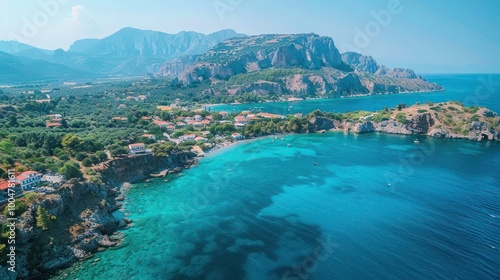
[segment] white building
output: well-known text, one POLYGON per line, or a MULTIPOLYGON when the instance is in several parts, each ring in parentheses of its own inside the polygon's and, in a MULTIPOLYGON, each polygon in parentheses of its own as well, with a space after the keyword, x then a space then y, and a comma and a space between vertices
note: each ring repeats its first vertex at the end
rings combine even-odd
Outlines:
POLYGON ((138 143, 134 144, 130 144, 129 147, 129 153, 134 155, 139 154, 144 154, 151 153, 151 150, 146 149, 145 144, 143 143, 138 143))
POLYGON ((15 181, 21 184, 22 189, 25 190, 30 190, 34 188, 40 183, 41 179, 41 174, 38 173, 34 171, 26 171, 15 177, 15 181))

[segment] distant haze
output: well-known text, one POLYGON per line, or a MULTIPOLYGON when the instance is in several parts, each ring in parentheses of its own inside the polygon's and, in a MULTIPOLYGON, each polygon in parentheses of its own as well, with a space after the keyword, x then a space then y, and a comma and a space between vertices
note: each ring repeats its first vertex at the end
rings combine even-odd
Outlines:
POLYGON ((378 61, 391 67, 409 67, 420 73, 453 72, 500 72, 500 39, 498 35, 500 20, 496 14, 500 9, 500 1, 486 0, 478 2, 443 0, 444 1, 376 0, 342 1, 320 0, 315 1, 259 0, 193 0, 131 1, 49 0, 33 1, 31 5, 24 1, 11 1, 1 0, 0 40, 14 40, 41 48, 53 50, 59 48, 67 50, 75 40, 87 38, 103 38, 127 26, 149 30, 155 30, 174 34, 183 31, 195 31, 207 34, 229 28, 248 35, 271 33, 314 33, 332 37, 340 51, 355 51, 376 57, 378 61))

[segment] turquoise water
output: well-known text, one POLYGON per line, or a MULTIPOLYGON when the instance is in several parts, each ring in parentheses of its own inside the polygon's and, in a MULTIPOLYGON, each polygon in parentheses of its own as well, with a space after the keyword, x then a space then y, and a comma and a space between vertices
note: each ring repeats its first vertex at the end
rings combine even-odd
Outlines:
POLYGON ((125 247, 96 254, 100 259, 95 266, 92 259, 67 272, 75 279, 326 279, 500 279, 500 143, 422 138, 416 145, 411 137, 394 135, 328 133, 324 134, 286 136, 284 141, 267 138, 237 145, 210 154, 196 167, 185 171, 181 177, 170 177, 168 183, 161 180, 135 186, 127 197, 126 211, 135 224, 125 232, 125 247))
POLYGON ((313 100, 294 102, 260 103, 233 105, 224 105, 212 107, 212 110, 217 111, 239 112, 245 110, 259 110, 266 112, 286 115, 292 113, 308 113, 317 109, 330 112, 344 112, 360 110, 374 111, 383 109, 385 107, 391 108, 405 102, 408 105, 412 105, 418 102, 423 103, 428 101, 433 102, 459 101, 468 106, 484 106, 500 113, 500 74, 459 74, 442 75, 425 75, 426 79, 444 86, 447 90, 443 92, 380 95, 361 97, 313 100))

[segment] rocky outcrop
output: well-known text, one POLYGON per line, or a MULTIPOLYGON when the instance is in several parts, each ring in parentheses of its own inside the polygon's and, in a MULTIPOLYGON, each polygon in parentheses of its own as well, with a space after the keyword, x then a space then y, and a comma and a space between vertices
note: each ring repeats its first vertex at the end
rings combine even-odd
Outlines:
POLYGON ((21 215, 17 224, 18 232, 16 239, 17 252, 16 265, 16 274, 8 273, 5 267, 0 266, 0 279, 7 279, 44 279, 59 269, 64 268, 79 260, 85 259, 91 256, 100 249, 120 245, 120 236, 115 233, 117 229, 131 223, 129 219, 118 220, 111 214, 120 207, 119 201, 125 199, 120 194, 120 187, 123 182, 135 182, 148 178, 150 173, 168 168, 174 172, 178 172, 194 163, 195 154, 190 152, 177 152, 167 157, 157 157, 150 155, 122 158, 110 161, 105 169, 101 173, 103 183, 98 184, 87 182, 64 185, 54 193, 41 196, 30 205, 28 210, 21 215), (38 207, 46 209, 52 218, 48 228, 44 230, 37 226, 36 215, 38 207))
POLYGON ((374 74, 380 76, 384 76, 396 78, 417 79, 417 78, 421 79, 421 77, 416 75, 414 71, 410 69, 398 68, 391 69, 383 65, 378 64, 371 56, 367 56, 354 52, 346 52, 341 55, 343 61, 347 64, 353 68, 358 72, 374 74))
POLYGON ((120 186, 122 183, 127 182, 133 183, 138 182, 150 177, 150 174, 167 169, 172 169, 189 167, 195 163, 194 159, 197 155, 192 152, 177 152, 167 157, 159 157, 151 155, 136 156, 112 160, 106 164, 106 169, 101 172, 102 178, 105 183, 111 186, 116 187, 120 186))
POLYGON ((43 196, 34 201, 18 220, 16 242, 18 253, 16 261, 16 279, 31 279, 37 277, 43 278, 55 270, 63 268, 78 260, 87 257, 99 247, 107 247, 116 245, 116 242, 105 242, 113 232, 118 229, 119 221, 113 217, 112 212, 117 209, 114 205, 114 199, 117 190, 105 185, 85 182, 80 184, 62 186, 57 192, 43 196), (46 231, 36 225, 36 212, 39 207, 44 208, 52 218, 46 231))
POLYGON ((197 57, 196 55, 191 55, 193 56, 185 56, 175 59, 176 60, 166 62, 163 64, 158 72, 158 76, 173 76, 177 75, 182 72, 189 66, 193 64, 197 57))
POLYGON ((317 131, 326 131, 334 129, 336 129, 334 122, 331 119, 324 117, 317 116, 310 119, 309 122, 308 126, 308 130, 312 132, 317 131))
POLYGON ((368 121, 367 122, 363 122, 361 123, 355 124, 353 129, 352 130, 357 133, 365 133, 374 132, 375 130, 375 128, 372 122, 368 121))

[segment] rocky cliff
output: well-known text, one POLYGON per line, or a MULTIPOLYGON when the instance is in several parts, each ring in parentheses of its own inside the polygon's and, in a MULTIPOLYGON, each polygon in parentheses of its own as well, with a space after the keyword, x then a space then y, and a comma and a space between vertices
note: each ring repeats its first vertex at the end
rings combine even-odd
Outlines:
POLYGON ((455 138, 479 141, 483 140, 500 141, 500 119, 496 113, 485 108, 472 107, 468 108, 456 102, 444 102, 444 103, 417 105, 406 108, 402 108, 373 113, 363 112, 348 113, 344 115, 342 120, 331 120, 325 117, 314 117, 310 119, 309 131, 313 131, 337 129, 359 133, 380 132, 393 134, 416 135, 425 135, 433 137, 446 138, 455 138))
POLYGON ((390 69, 377 63, 373 58, 355 53, 345 53, 341 55, 335 45, 333 39, 312 34, 296 34, 294 35, 261 35, 242 38, 235 38, 224 41, 206 53, 200 56, 189 66, 177 63, 166 63, 158 75, 163 76, 171 75, 183 69, 177 76, 175 82, 185 85, 210 81, 218 94, 227 92, 234 94, 253 92, 264 94, 323 96, 336 97, 357 95, 380 94, 421 91, 435 91, 444 90, 440 85, 426 81, 409 69, 390 69), (254 86, 263 82, 274 83, 274 88, 271 92, 268 87, 264 89, 254 86), (176 71, 171 71, 173 65, 176 71), (234 89, 228 92, 228 88, 234 89))
POLYGON ((156 157, 151 155, 131 157, 113 160, 109 162, 107 168, 100 173, 104 183, 92 183, 86 182, 75 184, 66 184, 54 192, 40 195, 30 203, 28 208, 19 218, 17 226, 18 232, 16 238, 17 253, 16 266, 16 274, 9 273, 5 267, 0 266, 0 279, 46 279, 51 274, 58 270, 66 267, 77 261, 91 257, 93 252, 121 244, 121 236, 115 231, 130 222, 129 219, 119 220, 111 214, 120 207, 120 187, 123 182, 135 182, 148 178, 151 173, 168 168, 176 172, 193 165, 195 154, 190 152, 178 152, 168 157, 156 157), (37 226, 36 216, 38 207, 45 209, 52 218, 46 231, 37 226))
POLYGON ((150 174, 167 169, 178 172, 181 168, 189 167, 195 163, 196 154, 192 152, 178 152, 166 157, 160 157, 149 155, 139 156, 113 160, 107 163, 105 168, 101 173, 103 181, 110 186, 116 187, 120 185, 124 182, 128 182, 133 183, 138 182, 150 177, 150 174))
POLYGON ((391 77, 395 78, 416 79, 424 79, 421 77, 416 75, 414 71, 410 69, 397 68, 391 69, 383 65, 378 64, 373 57, 364 55, 354 52, 346 52, 341 55, 343 61, 347 64, 354 68, 357 72, 364 73, 374 74, 374 75, 391 77))

